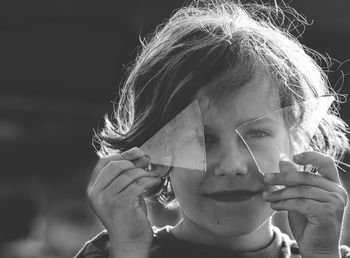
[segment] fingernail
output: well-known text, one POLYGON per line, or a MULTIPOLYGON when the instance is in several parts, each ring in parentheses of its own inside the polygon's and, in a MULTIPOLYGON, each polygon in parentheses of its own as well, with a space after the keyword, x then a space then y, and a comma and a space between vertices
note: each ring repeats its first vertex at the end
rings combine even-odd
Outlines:
POLYGON ((280 160, 286 161, 290 161, 289 157, 284 153, 281 153, 280 156, 280 160))
POLYGON ((282 160, 278 161, 281 162, 279 163, 285 165, 290 164, 291 160, 282 160))
POLYGON ((275 176, 275 174, 271 173, 266 173, 264 177, 264 179, 268 181, 272 180, 275 176))
POLYGON ((303 153, 298 153, 300 154, 297 154, 293 156, 293 160, 298 163, 299 162, 303 159, 303 153))

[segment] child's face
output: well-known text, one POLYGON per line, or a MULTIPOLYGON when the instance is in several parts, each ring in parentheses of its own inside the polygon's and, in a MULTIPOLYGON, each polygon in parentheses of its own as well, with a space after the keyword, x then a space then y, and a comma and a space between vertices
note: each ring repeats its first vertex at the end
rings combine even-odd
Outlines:
MULTIPOLYGON (((246 234, 255 230, 269 218, 273 212, 269 204, 262 199, 262 191, 267 188, 249 152, 235 130, 239 126, 252 119, 260 117, 280 108, 278 88, 270 82, 266 76, 257 74, 253 80, 235 91, 231 97, 213 104, 205 97, 198 97, 203 117, 206 139, 207 163, 207 172, 202 172, 176 168, 170 175, 173 189, 181 210, 183 218, 183 225, 190 227, 199 227, 214 234, 224 236, 237 236, 246 234), (247 193, 237 192, 240 190, 257 192, 255 194, 247 193)), ((280 140, 287 139, 287 132, 284 127, 282 117, 271 126, 278 127, 280 140)), ((272 159, 270 163, 278 164, 279 155, 266 155, 272 159)), ((270 165, 273 172, 279 171, 277 165, 270 165)), ((270 149, 266 149, 267 154, 270 149)))

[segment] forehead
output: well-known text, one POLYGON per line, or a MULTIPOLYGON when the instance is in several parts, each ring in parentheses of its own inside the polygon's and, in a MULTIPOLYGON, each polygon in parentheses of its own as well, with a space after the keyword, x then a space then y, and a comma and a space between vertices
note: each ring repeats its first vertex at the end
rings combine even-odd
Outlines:
MULTIPOLYGON (((219 97, 213 98, 204 94, 202 94, 198 97, 200 105, 204 124, 216 124, 225 123, 223 124, 237 127, 248 121, 264 116, 280 108, 280 102, 278 85, 271 80, 269 76, 262 72, 257 72, 251 80, 244 85, 234 88, 228 93, 222 94, 218 93, 219 97)), ((219 92, 222 87, 226 87, 230 85, 222 85, 229 83, 227 80, 218 79, 206 87, 216 87, 219 92)))

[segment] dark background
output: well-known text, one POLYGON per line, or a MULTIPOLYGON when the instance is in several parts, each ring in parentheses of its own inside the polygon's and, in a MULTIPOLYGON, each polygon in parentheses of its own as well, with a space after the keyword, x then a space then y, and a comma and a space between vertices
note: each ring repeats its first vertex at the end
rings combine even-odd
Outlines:
MULTIPOLYGON (((112 111, 112 100, 117 96, 118 86, 125 71, 124 67, 135 58, 140 37, 152 32, 157 25, 183 4, 184 0, 131 0, 127 1, 107 0, 1 0, 0 7, 0 242, 6 242, 7 250, 16 249, 19 257, 44 257, 68 257, 78 250, 82 243, 101 229, 89 209, 85 196, 85 188, 92 168, 97 160, 92 144, 92 135, 103 123, 103 115, 112 111)), ((300 41, 310 47, 339 61, 334 63, 329 74, 330 81, 340 93, 349 94, 350 50, 350 0, 295 0, 290 4, 304 15, 312 25, 308 27, 300 41)), ((342 105, 341 115, 348 123, 350 118, 350 103, 342 105)), ((348 225, 344 231, 343 243, 350 244, 348 225)), ((343 182, 349 190, 350 177, 342 172, 343 182)), ((173 213, 162 211, 172 216, 170 221, 176 217, 173 213)), ((167 223, 159 218, 158 224, 167 223)), ((349 162, 348 155, 345 161, 349 162)))

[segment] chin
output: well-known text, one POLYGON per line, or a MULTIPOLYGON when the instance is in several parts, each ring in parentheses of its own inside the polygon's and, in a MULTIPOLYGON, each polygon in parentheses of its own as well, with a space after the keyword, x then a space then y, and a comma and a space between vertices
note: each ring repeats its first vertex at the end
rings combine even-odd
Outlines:
POLYGON ((225 237, 236 237, 248 234, 258 229, 262 224, 258 223, 253 223, 250 221, 248 221, 244 223, 223 223, 219 225, 211 225, 210 227, 210 231, 214 234, 218 236, 225 237))
POLYGON ((268 208, 264 212, 260 211, 260 213, 250 214, 238 214, 228 217, 227 216, 223 217, 217 216, 210 219, 210 221, 205 222, 206 226, 205 227, 214 234, 218 236, 225 237, 236 237, 248 234, 256 230, 265 225, 269 225, 270 219, 274 212, 272 209, 268 208), (262 215, 256 218, 256 214, 262 215))

